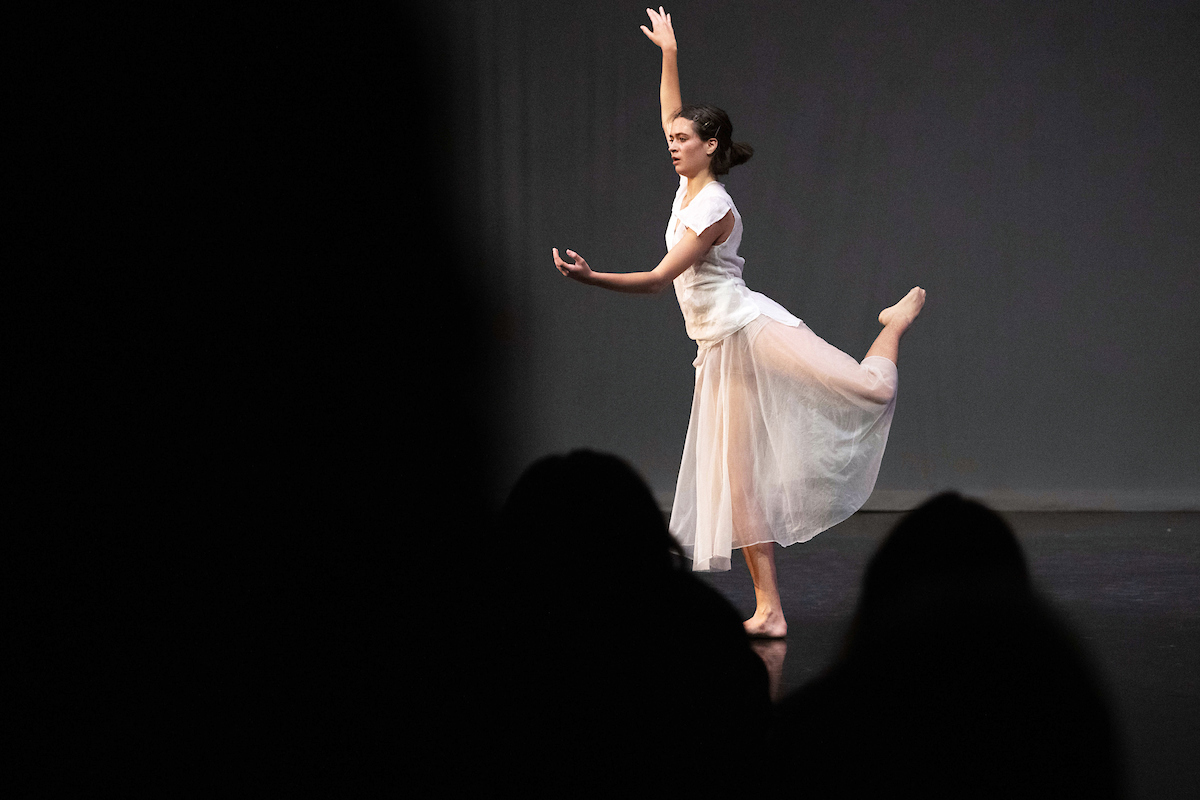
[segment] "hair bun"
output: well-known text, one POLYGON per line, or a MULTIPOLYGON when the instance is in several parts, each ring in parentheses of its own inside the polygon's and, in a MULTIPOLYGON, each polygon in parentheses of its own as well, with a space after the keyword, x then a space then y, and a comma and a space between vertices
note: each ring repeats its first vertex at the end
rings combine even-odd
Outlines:
POLYGON ((747 161, 753 156, 754 150, 752 146, 743 142, 732 142, 730 147, 729 162, 730 167, 741 165, 747 161))

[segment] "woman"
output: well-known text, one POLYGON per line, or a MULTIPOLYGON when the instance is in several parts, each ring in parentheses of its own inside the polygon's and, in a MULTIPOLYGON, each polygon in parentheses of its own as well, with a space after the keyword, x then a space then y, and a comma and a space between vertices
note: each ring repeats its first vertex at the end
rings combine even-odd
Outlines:
POLYGON ((553 248, 554 265, 563 275, 584 283, 622 292, 655 293, 673 282, 689 336, 698 342, 695 394, 669 528, 699 571, 729 569, 732 548, 742 548, 755 586, 756 612, 743 624, 751 637, 783 637, 787 630, 777 587, 773 547, 804 541, 850 516, 867 500, 875 484, 894 409, 899 341, 923 307, 925 291, 916 286, 901 301, 878 314, 883 328, 861 364, 823 341, 779 304, 745 287, 738 249, 742 233, 741 217, 718 177, 751 157, 752 147, 731 141, 732 126, 725 112, 710 106, 683 106, 677 68, 677 47, 670 16, 661 8, 647 10, 654 29, 640 28, 663 51, 660 95, 663 129, 680 183, 666 234, 668 253, 653 271, 629 273, 596 272, 572 249, 565 260, 553 248))

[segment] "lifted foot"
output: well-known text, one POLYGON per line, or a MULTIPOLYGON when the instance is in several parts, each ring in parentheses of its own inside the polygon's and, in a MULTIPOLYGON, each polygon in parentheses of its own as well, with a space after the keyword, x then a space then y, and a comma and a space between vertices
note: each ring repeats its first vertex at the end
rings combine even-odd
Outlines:
POLYGON ((913 322, 920 312, 925 302, 926 291, 919 287, 913 287, 903 299, 896 304, 880 312, 878 320, 883 326, 893 325, 902 325, 905 329, 913 322))

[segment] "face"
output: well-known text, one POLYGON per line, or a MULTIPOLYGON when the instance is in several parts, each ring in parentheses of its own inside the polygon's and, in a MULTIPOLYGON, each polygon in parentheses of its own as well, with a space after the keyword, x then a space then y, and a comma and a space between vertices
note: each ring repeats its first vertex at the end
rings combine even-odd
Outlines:
POLYGON ((668 143, 673 165, 678 174, 691 178, 709 168, 711 157, 717 146, 717 142, 715 138, 704 141, 697 134, 692 120, 677 116, 672 122, 669 130, 668 143))

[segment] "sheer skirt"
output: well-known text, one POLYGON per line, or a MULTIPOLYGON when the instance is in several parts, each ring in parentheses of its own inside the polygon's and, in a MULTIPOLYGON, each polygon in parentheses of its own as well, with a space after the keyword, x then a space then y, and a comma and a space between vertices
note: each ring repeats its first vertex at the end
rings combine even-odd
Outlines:
POLYGON ((695 392, 669 528, 699 572, 729 570, 732 550, 761 542, 777 542, 785 546, 807 540, 850 516, 864 504, 874 488, 893 416, 898 375, 895 364, 882 357, 869 357, 861 363, 823 341, 802 323, 795 327, 773 320, 764 314, 733 334, 710 345, 702 342, 696 361, 695 392))

